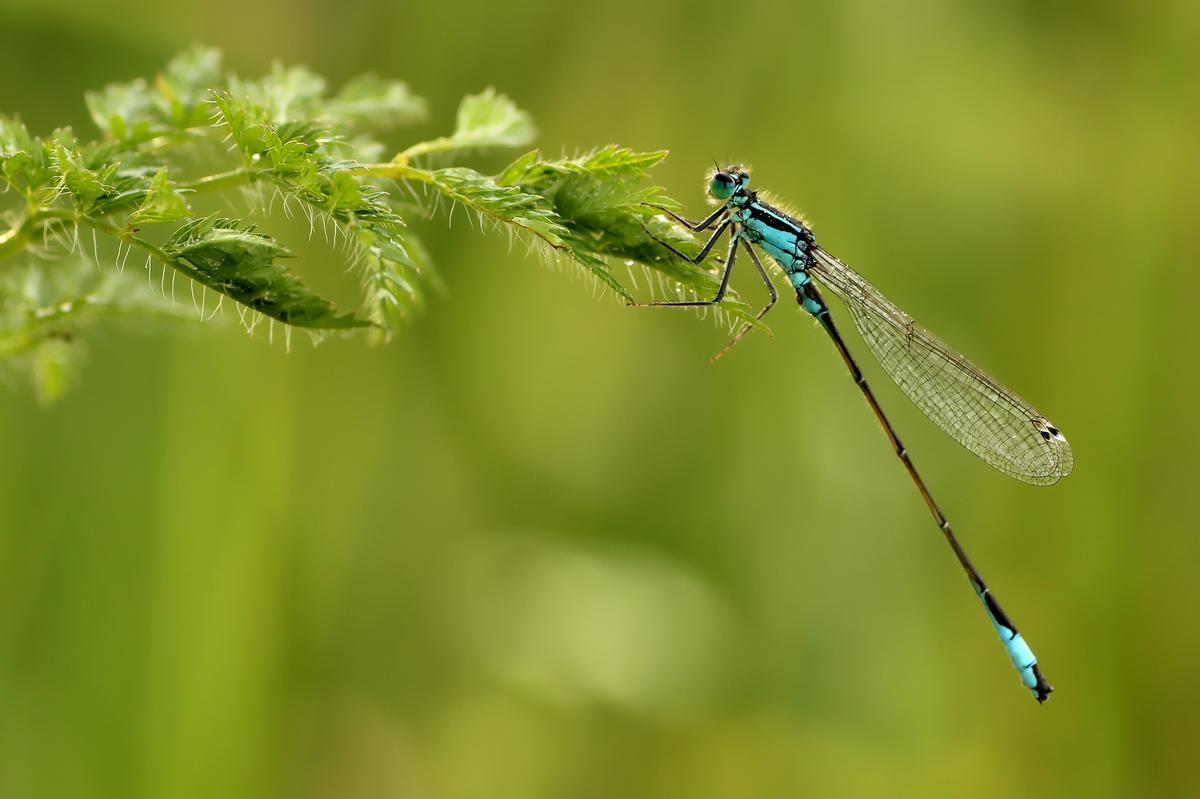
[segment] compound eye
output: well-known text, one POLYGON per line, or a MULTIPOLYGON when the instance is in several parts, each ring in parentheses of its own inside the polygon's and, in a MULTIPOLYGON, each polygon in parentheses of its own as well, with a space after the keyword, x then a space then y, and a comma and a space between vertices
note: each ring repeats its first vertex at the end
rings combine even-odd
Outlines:
POLYGON ((712 176, 708 191, 712 197, 718 200, 724 201, 729 199, 734 193, 736 186, 736 181, 733 176, 725 172, 717 172, 712 176))

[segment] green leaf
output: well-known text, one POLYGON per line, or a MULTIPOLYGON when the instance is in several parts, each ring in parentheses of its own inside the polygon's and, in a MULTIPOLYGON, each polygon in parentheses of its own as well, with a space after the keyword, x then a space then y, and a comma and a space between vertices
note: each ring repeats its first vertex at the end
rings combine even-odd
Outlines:
POLYGON ((244 155, 247 163, 255 156, 266 150, 267 146, 266 136, 268 130, 266 112, 261 108, 236 97, 227 91, 213 89, 211 93, 212 101, 217 110, 218 123, 226 129, 234 147, 244 155))
POLYGON ((96 170, 87 166, 81 153, 70 144, 60 139, 55 145, 52 154, 53 167, 58 176, 59 186, 71 196, 79 210, 85 213, 90 212, 99 200, 117 193, 112 183, 116 173, 116 167, 113 163, 96 170))
MULTIPOLYGON (((259 107, 246 104, 228 94, 216 97, 219 116, 243 154, 247 164, 255 164, 254 179, 267 181, 314 209, 345 231, 363 265, 366 315, 373 321, 391 331, 423 303, 419 283, 431 272, 427 261, 414 256, 410 236, 406 244, 402 219, 391 209, 386 194, 354 174, 357 163, 330 157, 331 140, 326 131, 312 122, 299 120, 275 125, 259 107)), ((364 86, 350 94, 364 98, 368 93, 364 86)))
POLYGON ((647 170, 665 159, 668 154, 665 150, 640 152, 610 144, 576 158, 547 161, 539 160, 536 151, 528 153, 507 168, 500 178, 501 182, 523 182, 527 183, 552 182, 559 177, 568 175, 591 180, 632 180, 639 181, 647 177, 647 170))
POLYGON ((112 84, 97 92, 88 92, 85 96, 87 106, 94 122, 107 138, 129 145, 137 145, 174 130, 183 130, 208 125, 206 102, 208 90, 220 84, 220 53, 214 49, 194 48, 175 57, 157 77, 152 88, 144 79, 112 84))
POLYGON ((129 143, 144 142, 159 134, 163 128, 157 103, 158 97, 149 87, 145 80, 139 79, 123 84, 110 84, 100 91, 85 93, 85 101, 93 121, 108 138, 129 143))
POLYGON ((593 262, 610 256, 656 264, 674 259, 666 249, 654 244, 642 226, 658 212, 646 207, 645 203, 664 199, 660 190, 641 186, 645 170, 665 157, 665 152, 638 153, 627 149, 609 146, 574 159, 543 161, 530 153, 518 159, 501 173, 497 182, 518 187, 526 192, 546 198, 567 231, 565 241, 572 254, 584 262, 593 262))
POLYGON ((265 147, 261 154, 266 156, 266 163, 269 169, 275 176, 292 179, 303 179, 315 175, 319 170, 321 163, 317 153, 317 139, 320 133, 309 126, 299 127, 294 124, 277 130, 269 126, 265 127, 263 135, 265 147))
MULTIPOLYGON (((656 238, 692 253, 700 246, 690 232, 646 204, 678 207, 663 190, 648 184, 647 174, 666 154, 608 146, 574 158, 544 159, 535 151, 521 156, 494 178, 467 168, 423 169, 413 165, 417 159, 504 147, 527 147, 536 134, 530 116, 492 88, 461 101, 453 134, 413 145, 386 163, 373 132, 423 119, 426 105, 403 84, 369 75, 352 80, 330 97, 324 79, 306 68, 275 65, 266 76, 252 81, 223 75, 218 51, 195 47, 174 58, 153 80, 110 85, 87 96, 87 106, 101 133, 100 142, 81 142, 67 129, 39 140, 15 120, 0 117, 0 192, 11 187, 26 199, 11 228, 0 232, 0 351, 40 375, 45 394, 54 394, 67 374, 62 348, 89 319, 123 312, 153 314, 163 289, 90 263, 123 262, 132 247, 151 253, 198 282, 281 323, 317 328, 373 327, 372 336, 385 337, 423 305, 426 288, 436 278, 428 254, 398 214, 402 201, 369 181, 394 178, 423 188, 448 204, 447 217, 462 209, 483 230, 500 228, 571 259, 625 299, 633 299, 620 280, 624 264, 645 263, 689 294, 713 296, 722 270, 717 262, 695 265, 670 253, 656 238), (191 221, 190 194, 204 192, 216 208, 233 202, 229 190, 264 189, 284 197, 284 214, 302 202, 314 230, 324 231, 362 275, 361 316, 342 313, 307 289, 280 261, 290 254, 282 244, 237 221, 215 217, 191 221), (71 277, 62 294, 33 297, 14 290, 13 275, 71 277), (171 222, 182 225, 162 246, 136 235, 142 226, 171 222), (53 261, 11 258, 41 247, 78 250, 85 255, 53 261), (86 282, 99 276, 121 275, 113 295, 86 282), (215 145, 223 136, 241 165, 214 161, 224 155, 215 145), (136 289, 153 295, 140 304, 126 302, 136 289)), ((750 310, 730 294, 720 309, 747 320, 750 310)))
POLYGON ((174 221, 191 216, 191 211, 184 197, 173 186, 170 181, 167 167, 163 167, 156 173, 140 206, 129 218, 127 226, 131 228, 146 224, 160 223, 174 221))
POLYGON ((209 111, 207 105, 210 91, 221 84, 221 51, 212 48, 194 47, 172 59, 156 80, 160 108, 173 127, 183 129, 207 124, 209 111))
POLYGON ((323 115, 335 127, 347 129, 381 129, 406 125, 425 120, 426 114, 426 104, 423 99, 412 94, 404 83, 384 80, 372 74, 367 74, 356 78, 345 84, 339 93, 324 104, 323 115))
POLYGON ((4 182, 29 196, 34 190, 50 185, 54 175, 45 145, 41 141, 30 135, 24 125, 17 120, 0 116, 0 176, 4 182))
POLYGON ((475 149, 490 147, 520 147, 529 145, 536 136, 536 129, 527 113, 521 110, 505 95, 498 94, 490 87, 480 94, 466 96, 458 109, 456 129, 452 138, 458 148, 475 149))
MULTIPOLYGON (((606 266, 608 259, 642 263, 666 276, 669 280, 705 298, 713 297, 720 283, 721 267, 713 260, 697 266, 674 255, 652 237, 651 233, 685 251, 695 243, 691 233, 666 219, 647 203, 678 207, 659 187, 642 185, 649 169, 667 156, 666 151, 640 152, 609 145, 576 158, 544 161, 528 153, 503 170, 497 181, 546 198, 565 229, 564 245, 575 258, 627 300, 631 296, 606 266)), ((753 310, 730 292, 720 308, 737 318, 753 323, 753 310)))
POLYGON ((298 278, 275 261, 280 258, 290 257, 290 253, 273 239, 233 220, 217 218, 192 221, 180 228, 161 249, 171 265, 192 279, 268 317, 294 326, 328 329, 361 327, 371 324, 351 314, 338 314, 332 304, 309 291, 298 278))
POLYGON ((397 157, 397 161, 406 162, 425 155, 457 150, 479 150, 500 147, 523 147, 529 145, 536 136, 536 130, 529 115, 520 109, 508 98, 489 87, 480 94, 465 96, 458 110, 456 127, 453 135, 414 145, 397 157))
POLYGON ((588 248, 573 245, 574 235, 546 198, 523 190, 516 186, 502 186, 493 179, 466 168, 448 168, 427 172, 415 170, 429 184, 450 200, 499 224, 507 225, 521 233, 529 233, 554 249, 564 251, 573 257, 586 269, 627 301, 634 300, 626 288, 613 277, 602 259, 590 255, 588 248))
POLYGON ((644 206, 645 202, 663 199, 660 190, 640 186, 647 168, 665 157, 665 152, 638 153, 619 147, 607 147, 577 158, 548 161, 537 160, 536 154, 526 154, 503 171, 497 181, 546 198, 566 230, 564 237, 566 246, 577 259, 586 264, 602 263, 604 258, 613 257, 657 265, 679 260, 651 239, 643 227, 657 212, 644 206))
POLYGON ((229 82, 231 93, 243 103, 261 109, 266 119, 276 124, 314 117, 319 108, 326 86, 325 79, 303 66, 284 67, 276 62, 268 75, 257 81, 244 81, 232 76, 229 82))
POLYGON ((529 233, 556 249, 564 248, 563 236, 567 233, 554 211, 541 196, 525 192, 517 186, 501 186, 491 178, 467 168, 447 168, 433 171, 416 171, 422 180, 453 202, 496 222, 513 227, 520 232, 529 233))
POLYGON ((363 252, 363 281, 365 293, 364 307, 367 317, 379 326, 384 338, 388 337, 424 303, 422 285, 432 270, 428 254, 414 234, 401 228, 372 226, 361 226, 358 230, 358 240, 363 252))

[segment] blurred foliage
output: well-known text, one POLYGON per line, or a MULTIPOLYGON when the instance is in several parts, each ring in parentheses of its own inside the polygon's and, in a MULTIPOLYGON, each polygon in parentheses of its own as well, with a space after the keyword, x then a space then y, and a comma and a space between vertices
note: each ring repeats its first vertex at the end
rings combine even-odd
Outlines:
MULTIPOLYGON (((773 311, 774 338, 753 336, 714 368, 706 362, 726 333, 676 316, 593 301, 570 281, 495 236, 463 235, 464 214, 404 217, 437 261, 445 289, 384 348, 332 337, 316 348, 248 339, 238 330, 127 317, 90 327, 85 380, 45 411, 17 380, 0 392, 0 795, 19 797, 442 797, 1141 796, 1195 795, 1200 633, 1191 621, 1200 548, 1191 496, 1199 438, 1192 370, 1200 131, 1200 24, 1195 3, 1008 2, 637 4, 297 2, 174 4, 6 1, 0 8, 0 104, 39 138, 94 125, 80 96, 155 70, 195 40, 221 47, 233 72, 271 75, 271 63, 304 64, 343 88, 362 73, 404 77, 428 103, 429 120, 402 131, 367 131, 386 155, 454 131, 457 100, 494 84, 536 119, 547 164, 612 141, 642 153, 672 150, 653 177, 696 216, 711 159, 750 161, 757 182, 804 209, 822 244, 1064 427, 1078 458, 1074 475, 1048 490, 1010 482, 951 443, 869 364, 863 367, 969 551, 1035 648, 1057 690, 1040 708, 1021 689, 948 552, 829 345, 801 312, 773 311)), ((105 271, 77 260, 94 252, 87 230, 56 245, 64 274, 6 258, 0 267, 54 328, 56 313, 78 313, 114 279, 115 249, 98 242, 105 271)), ((315 294, 352 309, 359 297, 342 259, 298 214, 251 220, 297 256, 285 262, 315 294)), ((130 256, 125 270, 143 293, 124 302, 160 303, 171 282, 130 256)), ((39 368, 54 392, 81 348, 58 337, 39 368)), ((481 152, 468 162, 502 189, 509 155, 481 152)), ((197 216, 220 212, 209 195, 180 193, 197 216)), ((753 305, 765 299, 750 270, 733 277, 753 305)), ((172 184, 202 173, 168 168, 172 184)), ((423 170, 456 169, 434 154, 423 170)))

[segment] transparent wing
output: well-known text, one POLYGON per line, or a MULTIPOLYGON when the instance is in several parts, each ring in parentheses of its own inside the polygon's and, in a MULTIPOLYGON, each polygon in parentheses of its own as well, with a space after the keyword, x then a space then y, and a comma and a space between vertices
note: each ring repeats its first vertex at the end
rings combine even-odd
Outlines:
POLYGON ((1033 407, 959 355, 908 316, 848 266, 816 246, 812 252, 815 260, 809 271, 816 280, 839 297, 848 307, 856 326, 872 353, 891 378, 935 424, 973 453, 1002 472, 1030 484, 1049 485, 1070 473, 1074 465, 1071 448, 1062 433, 1033 407))

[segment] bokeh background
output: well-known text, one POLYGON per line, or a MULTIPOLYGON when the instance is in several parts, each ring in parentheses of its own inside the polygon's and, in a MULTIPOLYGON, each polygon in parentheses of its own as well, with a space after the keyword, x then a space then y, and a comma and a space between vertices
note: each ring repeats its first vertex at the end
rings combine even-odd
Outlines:
MULTIPOLYGON (((448 130, 460 96, 493 84, 533 113, 550 154, 610 143, 673 150, 655 178, 698 211, 701 173, 715 159, 746 159, 763 185, 805 210, 823 243, 1062 425, 1077 452, 1076 474, 1044 490, 1006 480, 943 437, 872 367, 869 375, 967 547, 1039 654, 1057 693, 1041 708, 1023 690, 948 551, 828 343, 790 303, 774 313, 775 337, 755 336, 715 368, 707 362, 726 334, 685 314, 637 312, 463 224, 421 226, 449 290, 388 347, 352 340, 284 349, 230 327, 167 321, 112 325, 93 332, 80 387, 47 410, 18 381, 0 390, 0 795, 8 797, 421 797, 1148 796, 1199 795, 1195 498, 1200 432, 1194 415, 1196 289, 1200 7, 1190 2, 849 2, 827 3, 283 2, 166 3, 5 0, 0 8, 0 106, 42 133, 67 122, 90 132, 82 92, 152 72, 191 42, 222 47, 230 68, 255 75, 277 60, 304 63, 338 82, 367 69, 407 80, 434 108, 421 138, 448 130)), ((303 268, 350 279, 319 242, 301 250, 303 268)), ((760 290, 748 271, 734 279, 750 297, 760 290)))

